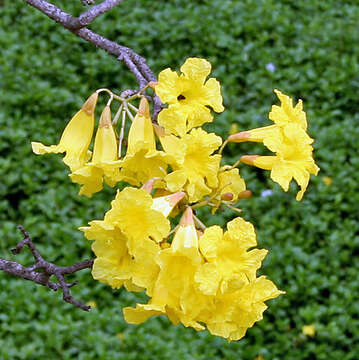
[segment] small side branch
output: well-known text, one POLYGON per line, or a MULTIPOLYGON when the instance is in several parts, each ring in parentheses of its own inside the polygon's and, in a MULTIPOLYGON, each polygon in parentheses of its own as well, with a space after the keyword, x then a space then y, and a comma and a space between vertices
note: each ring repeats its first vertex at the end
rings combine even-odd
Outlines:
MULTIPOLYGON (((22 0, 34 7, 81 38, 104 50, 126 64, 129 69, 136 77, 139 84, 139 88, 143 88, 148 82, 156 81, 156 77, 147 64, 145 59, 129 48, 118 44, 92 31, 86 27, 98 16, 111 9, 123 0, 106 0, 85 12, 78 17, 74 17, 52 4, 44 0, 22 0)), ((162 103, 155 94, 153 98, 154 104, 154 121, 157 116, 162 107, 162 103)))
POLYGON ((89 25, 93 20, 97 18, 97 17, 110 10, 124 0, 106 0, 101 3, 97 5, 91 7, 90 9, 83 13, 78 17, 79 23, 82 27, 89 25))
POLYGON ((70 293, 69 289, 77 284, 77 282, 67 283, 64 277, 65 275, 72 274, 83 269, 92 268, 93 264, 93 260, 86 260, 67 267, 58 266, 43 259, 31 239, 29 233, 25 230, 23 226, 19 225, 18 227, 25 237, 12 251, 13 254, 19 254, 23 249, 25 245, 29 248, 34 258, 35 262, 31 267, 25 267, 17 262, 1 259, 0 260, 0 269, 12 275, 26 279, 47 287, 52 290, 56 291, 61 287, 63 294, 63 300, 86 311, 90 311, 90 306, 85 305, 73 298, 70 293), (58 282, 49 281, 51 276, 55 276, 57 278, 58 282))

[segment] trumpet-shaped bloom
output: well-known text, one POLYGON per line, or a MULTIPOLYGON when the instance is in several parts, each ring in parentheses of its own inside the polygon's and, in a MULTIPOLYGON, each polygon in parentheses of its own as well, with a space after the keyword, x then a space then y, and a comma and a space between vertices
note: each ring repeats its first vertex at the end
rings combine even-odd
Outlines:
POLYGON ((125 284, 132 283, 133 266, 134 260, 128 251, 126 238, 119 229, 112 226, 107 225, 102 222, 91 222, 89 230, 85 230, 85 236, 92 240, 96 240, 92 245, 92 249, 96 256, 92 270, 92 275, 95 279, 108 284, 113 288, 120 288, 125 284))
POLYGON ((296 124, 306 131, 307 127, 306 113, 303 110, 303 104, 301 99, 294 108, 292 99, 288 96, 275 89, 275 92, 281 102, 281 106, 273 105, 269 114, 269 118, 276 124, 273 125, 262 127, 240 132, 229 136, 228 141, 233 142, 242 142, 246 141, 257 142, 265 142, 267 138, 271 138, 277 135, 278 128, 282 128, 289 124, 296 124))
POLYGON ((222 142, 221 138, 212 133, 211 135, 200 129, 193 129, 190 133, 181 138, 170 135, 159 137, 165 152, 169 155, 170 161, 173 171, 165 177, 168 189, 173 192, 185 190, 191 202, 196 201, 200 199, 211 192, 211 188, 217 187, 218 183, 218 179, 217 175, 221 158, 221 155, 212 155, 215 150, 218 149, 222 142))
POLYGON ((184 194, 179 193, 153 199, 146 191, 141 189, 125 188, 122 192, 118 192, 115 200, 111 203, 112 207, 105 215, 104 220, 91 221, 88 227, 80 228, 89 240, 95 240, 92 247, 97 257, 94 264, 93 271, 94 278, 107 283, 113 287, 118 288, 124 285, 129 289, 136 291, 146 289, 147 294, 151 295, 160 268, 156 261, 157 255, 161 249, 158 243, 168 235, 170 229, 169 222, 166 218, 171 211, 182 198, 184 194), (141 221, 141 227, 138 222, 141 221))
POLYGON ((155 177, 162 178, 166 176, 167 172, 167 156, 162 152, 156 150, 156 145, 153 127, 150 116, 148 101, 144 98, 141 101, 140 108, 136 116, 131 125, 128 138, 128 146, 125 158, 121 162, 120 160, 121 168, 120 175, 121 179, 133 185, 138 186, 145 183, 150 179, 155 177))
POLYGON ((281 102, 281 106, 273 105, 269 114, 269 118, 278 126, 284 126, 288 124, 298 124, 303 130, 307 130, 307 125, 306 114, 303 110, 303 103, 300 99, 294 108, 292 99, 288 96, 280 92, 279 90, 275 89, 274 91, 278 97, 281 102))
POLYGON ((80 190, 79 194, 91 197, 93 193, 100 191, 103 187, 103 180, 112 187, 116 184, 119 179, 119 164, 115 163, 118 158, 118 148, 116 136, 111 121, 111 111, 109 106, 106 106, 102 113, 95 139, 92 160, 79 169, 73 172, 70 176, 73 182, 78 183, 83 185, 80 190))
POLYGON ((124 234, 134 242, 134 248, 138 247, 136 242, 140 242, 144 239, 150 238, 156 242, 161 242, 170 232, 170 223, 162 213, 152 208, 153 202, 152 196, 144 190, 128 187, 117 193, 116 197, 111 203, 111 208, 105 215, 104 221, 110 223, 119 227, 124 234))
POLYGON ((249 251, 249 248, 256 246, 256 237, 253 225, 239 217, 228 223, 228 231, 223 234, 222 229, 218 226, 214 226, 207 228, 199 240, 200 249, 207 262, 200 267, 195 276, 195 281, 202 292, 209 295, 223 294, 234 291, 239 289, 250 281, 254 281, 256 277, 256 272, 261 265, 261 262, 267 254, 267 250, 254 249, 249 251))
POLYGON ((157 258, 160 269, 154 288, 152 297, 147 304, 137 304, 136 308, 124 308, 124 316, 127 322, 137 324, 144 321, 151 316, 163 314, 167 315, 174 324, 181 322, 186 326, 190 326, 197 330, 203 330, 205 325, 212 334, 224 337, 230 340, 237 340, 243 337, 248 328, 261 319, 264 311, 267 307, 264 302, 281 294, 274 284, 264 277, 256 278, 255 273, 265 255, 265 250, 247 250, 256 245, 255 233, 252 225, 239 217, 228 224, 228 231, 224 234, 218 226, 208 228, 199 239, 192 219, 192 212, 188 208, 183 216, 170 248, 161 251, 157 258))
POLYGON ((207 105, 217 112, 221 112, 225 109, 222 104, 222 97, 220 91, 220 84, 216 79, 212 78, 205 81, 211 70, 211 64, 204 59, 196 58, 188 58, 181 68, 182 75, 180 75, 168 68, 162 71, 159 75, 159 80, 155 90, 162 102, 170 104, 168 108, 163 110, 159 113, 158 120, 159 124, 168 131, 176 135, 183 136, 187 132, 194 127, 200 126, 206 122, 211 122, 213 118, 207 105))
POLYGON ((263 318, 263 312, 267 309, 267 305, 263 302, 276 297, 284 293, 277 289, 273 282, 262 276, 253 281, 249 282, 236 291, 215 297, 215 308, 204 321, 205 321, 208 329, 212 334, 226 338, 230 341, 234 340, 238 340, 244 336, 248 328, 252 327, 255 323, 263 318))
POLYGON ((195 272, 198 267, 203 261, 198 249, 198 236, 193 221, 192 212, 189 207, 185 212, 183 216, 170 248, 161 251, 157 258, 157 261, 160 267, 160 271, 154 287, 152 298, 147 305, 138 304, 136 308, 125 308, 124 313, 125 319, 130 323, 139 323, 154 315, 165 313, 176 323, 180 321, 186 326, 191 326, 198 330, 205 329, 195 319, 201 311, 202 306, 206 302, 206 298, 195 289, 193 280, 195 272))
POLYGON ((319 168, 315 163, 312 154, 314 148, 310 145, 313 141, 301 127, 297 124, 288 124, 278 131, 277 136, 267 138, 264 144, 272 151, 276 153, 276 156, 266 156, 242 157, 242 161, 266 170, 271 170, 271 175, 272 180, 280 184, 284 191, 288 191, 290 181, 294 178, 301 188, 296 197, 298 201, 302 199, 304 193, 308 185, 311 174, 317 175, 319 168))
POLYGON ((32 142, 32 149, 35 154, 56 153, 60 153, 67 152, 63 159, 64 163, 69 166, 71 171, 75 171, 84 165, 89 158, 91 153, 88 150, 92 138, 94 126, 94 112, 99 94, 96 92, 90 96, 79 111, 72 118, 65 128, 58 145, 46 146, 38 142, 32 142))
POLYGON ((143 239, 136 244, 135 254, 130 254, 129 249, 129 240, 118 227, 103 221, 91 221, 88 227, 80 228, 89 240, 96 240, 92 245, 92 249, 96 256, 93 267, 92 272, 94 279, 107 283, 114 288, 119 288, 124 285, 129 291, 141 291, 145 289, 150 293, 158 272, 159 268, 154 259, 157 253, 160 250, 159 245, 148 239, 143 239))

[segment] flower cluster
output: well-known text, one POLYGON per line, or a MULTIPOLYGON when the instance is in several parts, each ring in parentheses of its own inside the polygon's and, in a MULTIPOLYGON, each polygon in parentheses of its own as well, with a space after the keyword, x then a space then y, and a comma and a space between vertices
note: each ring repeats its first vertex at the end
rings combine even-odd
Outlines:
POLYGON ((301 101, 293 108, 291 99, 276 90, 282 106, 273 106, 269 116, 274 125, 233 134, 224 141, 217 134, 207 132, 200 126, 213 120, 211 109, 217 112, 224 111, 219 83, 215 78, 206 79, 212 69, 210 63, 203 59, 189 57, 181 68, 180 76, 169 68, 161 72, 157 83, 149 85, 130 98, 124 99, 107 89, 97 90, 86 102, 65 128, 58 145, 47 146, 32 142, 33 151, 37 154, 66 152, 63 162, 71 169, 70 180, 81 185, 79 195, 91 196, 102 189, 104 182, 113 187, 121 181, 123 190, 119 190, 103 220, 92 220, 87 227, 80 228, 86 238, 93 241, 92 248, 96 256, 92 272, 93 278, 116 288, 124 287, 129 291, 145 291, 149 298, 147 303, 123 309, 125 318, 129 323, 141 323, 151 316, 165 314, 175 324, 181 323, 197 330, 207 329, 213 334, 232 340, 239 340, 255 322, 261 319, 266 308, 265 301, 276 297, 282 293, 269 279, 255 275, 268 251, 256 249, 257 242, 253 226, 238 216, 228 223, 226 232, 219 226, 206 227, 196 215, 196 209, 206 206, 211 207, 213 213, 224 207, 237 211, 236 204, 251 195, 237 167, 240 162, 271 170, 271 177, 287 190, 292 177, 302 188, 296 199, 301 199, 308 184, 310 173, 316 174, 319 169, 312 158, 312 140, 306 133, 307 124, 301 101), (223 149, 228 142, 261 141, 275 156, 244 155, 233 165, 221 164, 223 149), (151 121, 150 107, 145 92, 150 85, 167 107, 160 112, 157 121, 151 121), (95 123, 94 114, 98 96, 102 92, 110 93, 110 99, 102 112, 91 151, 91 145, 95 123), (112 120, 111 105, 113 99, 122 103, 112 120), (130 103, 140 97, 139 109, 130 103), (114 126, 122 119, 119 135, 114 126), (127 131, 126 118, 130 118, 131 123, 127 131), (122 156, 122 147, 127 145, 126 152, 122 156))
POLYGON ((317 175, 319 168, 315 163, 312 155, 313 149, 311 145, 314 140, 307 135, 307 126, 306 115, 303 109, 303 105, 301 99, 294 108, 292 100, 278 90, 274 90, 281 102, 281 106, 273 105, 269 117, 274 123, 274 125, 258 128, 231 135, 227 140, 231 142, 239 142, 248 141, 261 142, 271 151, 275 153, 275 156, 260 156, 246 155, 241 158, 242 162, 250 165, 254 165, 265 170, 271 170, 271 178, 279 184, 286 191, 288 191, 290 181, 294 178, 301 188, 297 195, 296 199, 301 200, 309 182, 310 174, 317 175))
POLYGON ((267 307, 263 302, 281 294, 274 284, 263 276, 256 278, 256 272, 267 252, 266 250, 250 249, 256 245, 255 233, 252 225, 239 217, 228 223, 228 231, 224 232, 218 225, 207 228, 203 234, 198 234, 193 221, 192 211, 190 207, 185 211, 169 248, 161 250, 155 258, 159 268, 158 274, 152 288, 153 292, 147 304, 137 304, 136 308, 124 308, 125 319, 130 323, 138 324, 154 315, 166 314, 174 324, 182 323, 197 330, 202 330, 206 327, 213 334, 232 340, 237 340, 243 337, 249 327, 262 318, 262 314, 267 307))
POLYGON ((89 147, 93 136, 94 126, 94 113, 98 97, 98 92, 94 92, 84 104, 79 112, 75 114, 66 127, 58 145, 45 146, 41 143, 36 142, 32 142, 32 148, 35 154, 56 153, 67 153, 63 159, 64 163, 69 166, 71 172, 70 177, 73 182, 83 185, 78 194, 90 196, 94 193, 103 189, 103 180, 112 187, 120 180, 118 167, 116 163, 118 159, 118 147, 116 135, 112 124, 110 107, 107 105, 102 112, 94 142, 93 153, 89 150, 89 147))

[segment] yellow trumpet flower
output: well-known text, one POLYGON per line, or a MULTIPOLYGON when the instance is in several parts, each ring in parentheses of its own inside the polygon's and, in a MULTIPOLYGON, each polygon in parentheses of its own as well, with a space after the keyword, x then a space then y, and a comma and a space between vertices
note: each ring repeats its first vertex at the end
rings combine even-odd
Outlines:
POLYGON ((73 172, 70 176, 73 182, 83 185, 78 193, 81 195, 85 195, 91 197, 95 193, 102 189, 104 180, 109 186, 113 187, 119 180, 119 164, 115 162, 118 158, 118 146, 115 132, 112 126, 111 117, 111 111, 109 106, 106 106, 102 112, 98 128, 95 139, 92 160, 80 168, 73 172))
POLYGON ((194 127, 200 126, 206 122, 211 122, 213 118, 207 105, 217 112, 221 112, 225 109, 222 104, 222 97, 220 91, 220 83, 214 78, 206 79, 211 70, 211 65, 207 60, 198 58, 188 58, 182 66, 181 69, 182 74, 180 75, 168 68, 162 71, 159 75, 159 81, 155 88, 156 93, 164 103, 168 103, 169 107, 159 112, 158 123, 171 133, 182 136, 194 127))
POLYGON ((297 124, 287 124, 275 137, 266 139, 265 145, 272 151, 276 153, 276 156, 266 156, 246 155, 241 157, 241 161, 246 164, 253 165, 266 170, 271 170, 271 175, 272 180, 278 183, 282 187, 284 191, 288 191, 290 182, 293 178, 301 188, 296 197, 296 200, 301 200, 309 182, 310 174, 316 175, 320 169, 315 163, 312 154, 314 148, 310 145, 313 141, 301 127, 297 124))
POLYGON ((63 159, 64 163, 69 166, 71 171, 75 171, 84 165, 89 158, 89 153, 88 149, 92 138, 94 126, 94 112, 99 94, 95 91, 87 100, 82 107, 73 117, 67 125, 61 137, 60 142, 56 145, 46 146, 38 142, 31 142, 34 154, 57 153, 67 152, 63 159))
POLYGON ((151 121, 148 102, 146 98, 142 98, 138 112, 131 125, 128 137, 128 145, 126 155, 124 159, 120 161, 121 167, 121 171, 120 173, 121 179, 133 185, 138 186, 145 183, 152 178, 162 178, 166 176, 168 166, 166 161, 167 157, 163 152, 156 150, 156 145, 153 126, 151 121))

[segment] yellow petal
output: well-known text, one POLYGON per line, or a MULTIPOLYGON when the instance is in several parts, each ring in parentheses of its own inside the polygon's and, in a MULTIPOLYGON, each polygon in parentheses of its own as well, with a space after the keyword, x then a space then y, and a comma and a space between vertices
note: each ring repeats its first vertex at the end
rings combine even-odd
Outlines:
POLYGON ((255 157, 253 164, 258 167, 262 169, 269 170, 271 170, 276 162, 278 160, 276 156, 260 156, 256 158, 255 157))
POLYGON ((221 277, 217 269, 216 264, 212 263, 206 263, 201 265, 195 274, 195 278, 194 278, 200 292, 206 295, 216 295, 219 284, 221 277))
POLYGON ((84 236, 89 240, 98 240, 105 241, 111 239, 116 239, 122 236, 121 232, 111 224, 107 223, 104 222, 104 221, 94 220, 89 223, 90 227, 81 227, 78 229, 84 232, 84 236))
POLYGON ((182 190, 187 180, 186 172, 182 170, 178 170, 168 174, 165 178, 166 183, 169 190, 174 192, 180 190, 182 190))
POLYGON ((145 321, 150 317, 156 315, 160 315, 165 313, 165 307, 163 306, 148 304, 144 305, 142 304, 138 304, 137 303, 136 308, 125 307, 123 310, 124 317, 126 321, 127 322, 131 324, 137 324, 141 323, 145 321))
POLYGON ((274 90, 281 102, 281 106, 273 105, 270 113, 269 114, 269 118, 273 121, 279 126, 283 126, 289 123, 296 123, 304 130, 308 129, 307 128, 306 113, 302 110, 303 108, 302 102, 300 99, 297 105, 293 107, 292 99, 288 96, 282 93, 278 89, 274 90))
POLYGON ((234 142, 238 143, 247 141, 254 142, 263 142, 265 138, 272 137, 277 135, 277 132, 272 132, 278 127, 275 125, 269 125, 271 126, 262 127, 244 131, 231 135, 227 138, 229 142, 234 142))
POLYGON ((198 104, 197 106, 197 104, 192 106, 191 107, 190 111, 188 111, 188 120, 186 132, 190 131, 192 128, 200 126, 208 122, 212 122, 213 118, 212 114, 208 108, 202 105, 198 104))
POLYGON ((83 185, 82 186, 79 191, 79 195, 84 195, 90 197, 95 193, 103 189, 103 170, 97 167, 89 165, 85 165, 71 174, 70 175, 71 180, 75 183, 83 185))
POLYGON ((132 155, 130 154, 125 156, 125 158, 119 163, 121 164, 120 179, 129 183, 132 185, 139 186, 145 183, 149 180, 155 178, 164 178, 167 173, 167 166, 168 158, 166 154, 160 151, 149 152, 144 148, 132 155))
POLYGON ((71 171, 74 171, 83 166, 87 159, 88 148, 92 139, 94 124, 94 111, 99 94, 93 93, 78 112, 72 118, 65 128, 58 145, 46 146, 36 142, 32 144, 33 150, 36 154, 67 152, 63 159, 64 163, 70 167, 71 171))
POLYGON ((111 111, 109 106, 106 106, 103 111, 101 118, 99 127, 96 134, 94 145, 93 155, 91 163, 97 165, 102 163, 111 162, 117 160, 118 156, 118 149, 116 137, 111 121, 111 111))
POLYGON ((198 237, 196 229, 194 223, 192 210, 189 206, 183 214, 178 228, 173 239, 170 250, 174 253, 177 253, 190 258, 194 262, 200 262, 201 258, 198 249, 198 237))
POLYGON ((170 214, 173 209, 181 199, 185 196, 185 192, 178 192, 176 193, 156 198, 153 199, 153 203, 151 207, 151 208, 160 212, 166 217, 170 214))
POLYGON ((179 77, 177 73, 168 68, 159 73, 157 86, 156 84, 155 89, 156 94, 160 97, 161 101, 164 103, 172 104, 177 102, 177 98, 180 93, 182 89, 179 88, 179 77))
POLYGON ((208 76, 211 71, 211 65, 207 60, 199 58, 187 58, 185 62, 182 66, 181 68, 181 72, 185 75, 185 77, 197 82, 203 85, 207 76, 208 76))
POLYGON ((216 260, 215 259, 217 255, 218 242, 222 239, 223 234, 223 230, 218 226, 215 225, 210 227, 205 230, 203 235, 199 238, 199 244, 200 250, 202 254, 206 259, 208 261, 216 260))
POLYGON ((224 110, 223 103, 222 105, 223 100, 220 89, 220 83, 214 78, 210 78, 204 85, 207 91, 206 103, 213 108, 214 111, 219 112, 223 112, 224 110))
MULTIPOLYGON (((128 138, 128 142, 127 155, 133 155, 141 149, 145 149, 149 151, 155 151, 156 147, 155 142, 154 132, 151 119, 148 112, 139 112, 135 117, 131 125, 129 132, 128 138)), ((146 100, 140 100, 143 101, 148 101, 146 100)))
POLYGON ((151 238, 156 242, 160 242, 167 236, 170 231, 170 226, 169 221, 165 218, 163 214, 151 208, 153 201, 152 197, 144 190, 128 187, 117 193, 115 200, 111 202, 112 209, 105 214, 105 222, 111 223, 119 227, 123 233, 131 239, 140 242, 144 239, 151 238), (141 225, 140 227, 138 222, 140 218, 141 225))
POLYGON ((257 245, 256 236, 255 232, 254 227, 251 223, 246 221, 242 217, 238 217, 230 221, 227 225, 227 229, 228 229, 227 233, 231 240, 231 242, 236 242, 236 246, 245 249, 256 246, 257 245))
POLYGON ((183 164, 184 160, 184 158, 187 147, 186 142, 181 139, 173 135, 167 135, 163 133, 160 134, 158 131, 156 131, 163 149, 170 157, 170 163, 176 163, 183 164))
POLYGON ((163 109, 158 115, 158 123, 163 127, 169 132, 176 135, 182 136, 186 133, 187 129, 187 124, 188 112, 186 108, 184 108, 177 104, 173 104, 175 105, 170 105, 168 109, 163 109))

